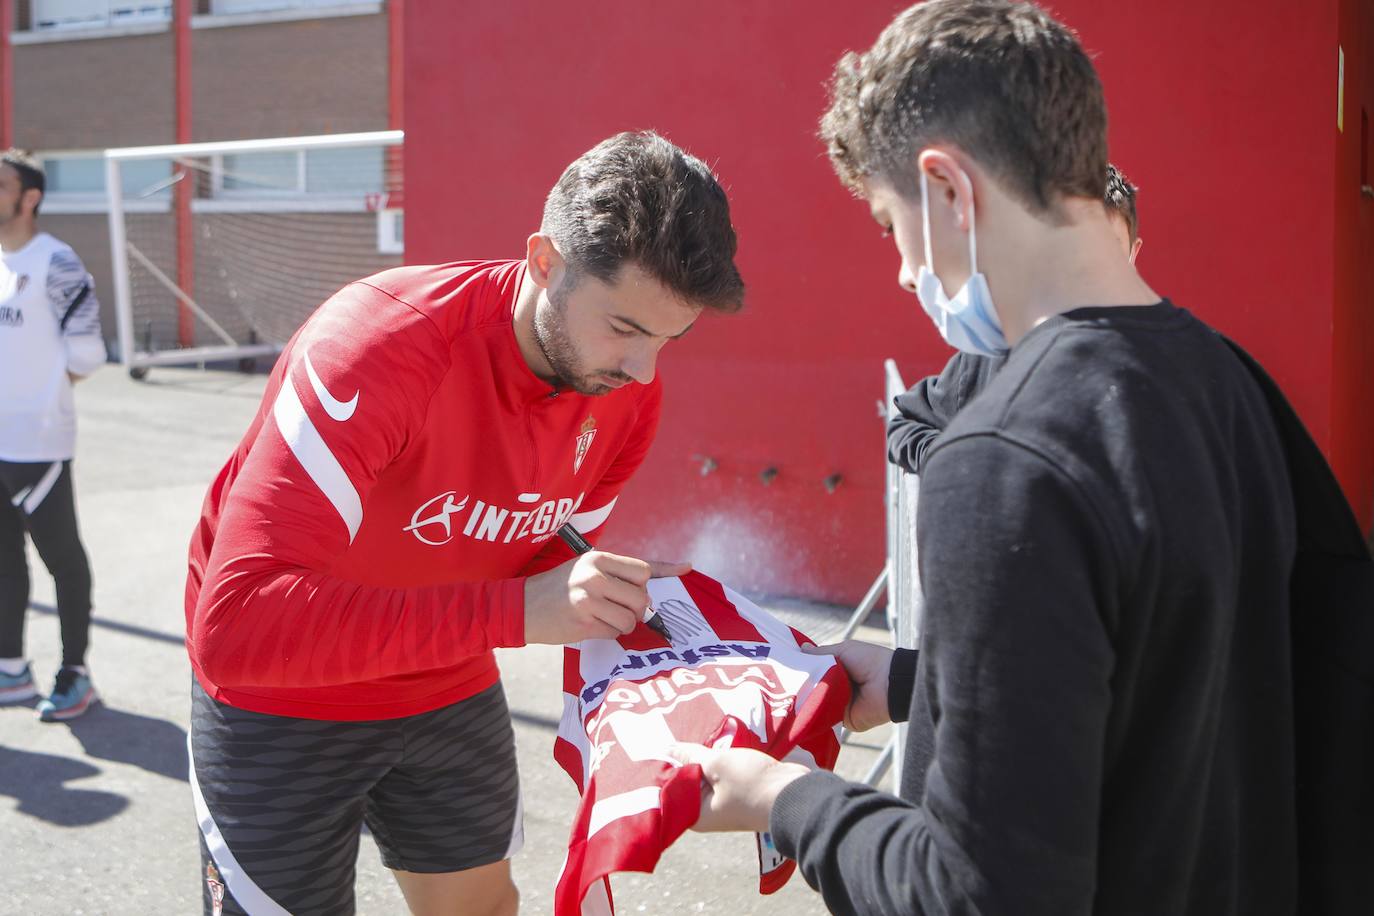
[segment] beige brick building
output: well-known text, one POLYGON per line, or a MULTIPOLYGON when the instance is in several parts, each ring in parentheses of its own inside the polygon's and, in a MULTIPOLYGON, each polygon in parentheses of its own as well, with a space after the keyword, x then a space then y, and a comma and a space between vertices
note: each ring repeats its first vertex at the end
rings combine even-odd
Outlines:
MULTIPOLYGON (((175 83, 176 67, 170 0, 16 0, 12 28, 12 144, 35 151, 45 162, 50 187, 39 217, 42 228, 73 244, 95 277, 107 340, 116 337, 102 151, 109 147, 169 144, 176 141, 175 83)), ((191 25, 191 142, 202 142, 384 130, 397 125, 389 112, 389 18, 386 3, 331 2, 327 0, 196 0, 191 25)), ((279 188, 271 188, 273 223, 262 217, 244 224, 324 246, 339 235, 355 238, 346 269, 356 277, 399 262, 399 254, 365 245, 375 234, 376 214, 365 212, 357 193, 336 214, 312 199, 297 215, 279 188)), ((233 265, 209 224, 231 218, 216 214, 198 217, 194 262, 196 295, 235 334, 243 330, 243 316, 223 313, 219 287, 240 276, 271 277, 272 272, 244 262, 243 250, 232 251, 233 265)), ((129 216, 142 226, 150 256, 165 266, 175 260, 170 193, 164 192, 160 211, 129 216)), ((151 184, 174 173, 173 163, 164 160, 129 166, 123 185, 151 184)), ((301 201, 322 190, 310 158, 299 163, 300 186, 292 189, 301 201)), ((138 330, 139 336, 176 339, 175 321, 149 319, 138 330)), ((295 292, 298 297, 327 295, 338 282, 328 276, 295 292)), ((196 207, 212 196, 208 179, 197 192, 196 207)))

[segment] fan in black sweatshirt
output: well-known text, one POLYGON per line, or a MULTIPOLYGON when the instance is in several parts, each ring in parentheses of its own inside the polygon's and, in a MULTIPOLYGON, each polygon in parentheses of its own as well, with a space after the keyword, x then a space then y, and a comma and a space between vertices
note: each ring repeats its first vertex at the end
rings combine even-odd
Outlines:
POLYGON ((888 421, 886 432, 888 461, 910 473, 920 474, 937 438, 958 412, 984 389, 989 381, 1005 362, 1005 357, 994 357, 958 352, 948 362, 939 375, 925 378, 893 400, 898 413, 888 421))
POLYGON ((1282 452, 1264 396, 1221 338, 1187 312, 1163 301, 1153 306, 1076 309, 1045 321, 1022 338, 983 392, 954 419, 925 461, 918 523, 921 575, 927 602, 922 651, 894 656, 890 696, 893 718, 910 720, 900 799, 823 772, 805 776, 785 787, 771 810, 773 838, 836 913, 1223 914, 1290 913, 1295 907, 1295 832, 1288 587, 1296 536, 1291 492, 1282 452))
MULTIPOLYGON (((744 749, 673 747, 674 760, 701 768, 707 783, 698 830, 768 830, 835 913, 1235 916, 1296 911, 1299 825, 1308 836, 1310 804, 1297 824, 1295 761, 1290 593, 1299 532, 1286 455, 1265 389, 1218 334, 1161 298, 1124 258, 1095 172, 1106 167, 1107 113, 1101 82, 1072 31, 1033 3, 998 0, 926 0, 898 14, 868 50, 839 59, 820 133, 839 178, 861 197, 902 258, 899 276, 948 344, 965 352, 1009 357, 924 456, 917 536, 926 606, 920 657, 852 642, 836 650, 857 689, 848 719, 861 727, 883 719, 884 706, 910 722, 900 798, 744 749)), ((1326 772, 1305 753, 1296 758, 1309 774, 1326 772)), ((1304 710, 1329 692, 1299 691, 1304 710)))

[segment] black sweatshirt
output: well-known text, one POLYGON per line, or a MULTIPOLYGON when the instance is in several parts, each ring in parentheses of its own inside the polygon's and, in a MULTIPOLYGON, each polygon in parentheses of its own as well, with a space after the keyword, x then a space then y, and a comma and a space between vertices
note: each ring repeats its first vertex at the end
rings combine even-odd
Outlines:
MULTIPOLYGON (((926 461, 918 513, 919 556, 926 603, 922 651, 916 662, 900 799, 820 771, 797 780, 781 792, 770 817, 773 837, 835 913, 888 914, 1291 914, 1295 904, 1295 831, 1288 583, 1295 552, 1294 508, 1283 457, 1263 394, 1221 338, 1185 311, 1164 302, 1152 306, 1074 310, 1030 331, 982 393, 955 418, 926 461)), ((910 653, 900 653, 892 685, 897 695, 910 653)))
POLYGON ((1005 361, 1006 357, 989 357, 960 352, 952 357, 939 375, 925 378, 893 401, 899 413, 890 419, 887 428, 887 452, 889 461, 911 473, 920 474, 938 435, 947 428, 953 417, 979 393, 1005 361))

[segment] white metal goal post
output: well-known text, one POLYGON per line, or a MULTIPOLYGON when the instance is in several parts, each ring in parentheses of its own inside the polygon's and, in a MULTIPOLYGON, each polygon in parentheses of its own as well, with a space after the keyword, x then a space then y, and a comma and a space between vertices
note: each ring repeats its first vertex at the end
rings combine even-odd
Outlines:
POLYGON ((332 292, 350 281, 400 263, 403 192, 401 161, 402 130, 346 134, 106 149, 106 187, 120 361, 137 378, 152 366, 250 360, 276 354, 302 321, 332 292), (130 189, 124 165, 141 160, 140 175, 163 172, 146 164, 165 166, 165 176, 144 187, 130 189))

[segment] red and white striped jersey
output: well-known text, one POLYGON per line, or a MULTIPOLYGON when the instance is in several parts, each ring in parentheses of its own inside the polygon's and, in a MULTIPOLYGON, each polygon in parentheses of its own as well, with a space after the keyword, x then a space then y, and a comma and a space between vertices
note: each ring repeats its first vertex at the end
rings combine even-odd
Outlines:
MULTIPOLYGON (((588 640, 565 649, 564 709, 553 754, 583 792, 555 896, 555 916, 603 916, 612 912, 608 875, 618 871, 652 872, 662 852, 698 819, 703 776, 698 765, 680 766, 665 753, 676 742, 758 749, 776 758, 832 769, 839 751, 837 729, 851 693, 847 677, 831 656, 802 653, 810 640, 743 597, 697 571, 678 579, 653 580, 649 587, 653 606, 671 630, 672 644, 644 624, 619 640, 588 640)), ((761 894, 782 888, 796 867, 778 854, 766 835, 759 838, 761 894)))
POLYGON ((523 262, 472 262, 395 269, 349 285, 321 306, 287 345, 269 379, 259 412, 206 496, 201 521, 192 538, 185 605, 191 665, 206 691, 221 702, 256 712, 328 720, 382 719, 418 714, 458 701, 491 686, 499 677, 491 649, 524 644, 524 578, 574 556, 553 533, 569 519, 594 542, 622 487, 642 461, 655 434, 661 395, 659 384, 630 384, 598 398, 554 389, 533 374, 518 349, 512 314, 524 274, 523 262))

